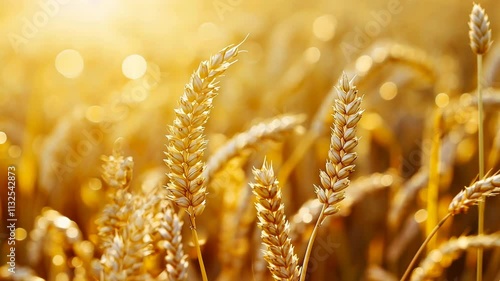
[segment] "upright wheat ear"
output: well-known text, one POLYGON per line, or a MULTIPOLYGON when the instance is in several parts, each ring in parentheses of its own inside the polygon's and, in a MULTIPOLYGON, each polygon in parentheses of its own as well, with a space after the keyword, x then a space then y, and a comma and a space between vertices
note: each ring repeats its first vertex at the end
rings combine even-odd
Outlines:
POLYGON ((255 205, 257 210, 258 224, 262 231, 261 237, 266 248, 264 255, 265 260, 268 262, 268 266, 275 280, 298 281, 299 275, 298 257, 294 254, 294 248, 291 243, 289 235, 290 231, 290 226, 286 218, 284 211, 284 204, 282 203, 281 192, 273 170, 264 160, 262 168, 253 170, 255 182, 251 184, 252 189, 257 198, 257 202, 255 205))
POLYGON ((469 33, 470 43, 472 49, 474 53, 481 55, 486 53, 489 49, 492 43, 491 37, 491 33, 490 24, 488 16, 483 8, 478 4, 474 4, 472 11, 470 15, 469 27, 470 29, 469 33))
POLYGON ((169 127, 170 133, 167 137, 167 149, 165 161, 170 170, 168 177, 170 181, 166 188, 169 192, 169 198, 179 207, 184 208, 191 217, 200 215, 205 207, 206 190, 205 179, 202 174, 204 168, 203 155, 207 144, 203 134, 212 106, 212 100, 218 93, 216 78, 222 75, 229 66, 236 61, 239 45, 226 47, 208 60, 201 62, 198 68, 191 77, 190 81, 185 87, 184 93, 180 99, 179 106, 175 111, 176 116, 173 125, 169 127))
POLYGON ((353 151, 359 142, 356 136, 356 127, 362 115, 362 110, 360 109, 361 99, 358 95, 358 91, 354 85, 348 80, 347 75, 343 74, 337 86, 338 98, 335 102, 334 111, 334 123, 332 129, 330 147, 328 154, 328 159, 325 166, 325 171, 320 171, 320 178, 322 187, 315 186, 315 190, 319 200, 324 204, 324 208, 323 212, 324 216, 332 215, 338 212, 337 204, 344 199, 344 189, 348 187, 350 181, 348 177, 354 169, 355 165, 353 164, 358 155, 353 151))
POLYGON ((167 149, 165 162, 169 168, 168 178, 169 182, 166 187, 168 192, 168 198, 179 207, 185 209, 190 218, 191 229, 203 280, 207 281, 207 277, 202 258, 196 227, 195 217, 200 215, 204 210, 206 202, 206 180, 202 173, 205 167, 203 156, 206 145, 206 141, 203 134, 212 106, 212 100, 218 94, 218 90, 216 78, 222 75, 228 67, 234 63, 239 52, 240 44, 228 46, 206 61, 201 62, 198 68, 192 75, 190 81, 185 87, 184 93, 180 99, 179 106, 175 111, 176 118, 169 128, 170 132, 167 136, 167 149))
POLYGON ((353 151, 359 142, 356 136, 356 130, 357 124, 361 118, 363 111, 360 107, 362 99, 358 95, 358 91, 344 72, 338 83, 337 88, 338 97, 335 101, 334 112, 334 123, 331 129, 331 140, 325 170, 320 172, 321 187, 315 185, 315 191, 319 200, 323 206, 315 226, 309 240, 304 259, 302 273, 300 277, 300 281, 304 281, 307 273, 307 268, 313 245, 319 227, 327 216, 333 215, 339 211, 337 206, 345 197, 345 190, 349 185, 350 182, 348 176, 353 172, 355 165, 353 164, 358 155, 353 151))

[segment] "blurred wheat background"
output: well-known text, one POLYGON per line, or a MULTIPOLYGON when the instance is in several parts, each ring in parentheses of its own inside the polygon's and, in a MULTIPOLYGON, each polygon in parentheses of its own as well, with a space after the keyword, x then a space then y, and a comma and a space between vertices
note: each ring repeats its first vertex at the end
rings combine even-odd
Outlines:
MULTIPOLYGON (((260 230, 256 227, 252 196, 248 182, 253 180, 251 167, 261 167, 264 156, 272 162, 282 187, 286 214, 290 221, 292 242, 301 261, 318 212, 313 185, 319 183, 319 170, 324 167, 330 141, 331 105, 328 94, 344 70, 355 82, 363 99, 364 116, 359 124, 356 170, 341 213, 328 219, 319 232, 306 280, 398 280, 426 235, 426 221, 444 217, 452 197, 477 178, 478 170, 475 57, 469 46, 467 22, 472 5, 470 1, 432 0, 319 1, 170 0, 166 1, 68 0, 11 1, 2 0, 0 7, 0 125, 1 261, 5 265, 9 247, 6 242, 7 166, 17 166, 17 200, 16 261, 19 277, 9 275, 4 265, 0 272, 1 280, 84 280, 100 280, 98 261, 101 256, 96 221, 109 201, 110 187, 102 180, 102 155, 111 155, 117 147, 133 160, 133 174, 129 189, 138 194, 150 194, 167 183, 165 159, 167 126, 174 121, 174 109, 192 72, 199 64, 224 47, 244 41, 237 62, 225 73, 205 132, 208 143, 205 161, 232 137, 258 123, 286 114, 299 114, 300 123, 278 137, 264 141, 225 163, 223 169, 209 178, 206 210, 196 221, 209 280, 271 280, 261 255, 260 230), (429 214, 426 190, 428 183, 439 186, 439 195, 435 214, 429 214)), ((500 128, 500 46, 496 37, 500 30, 500 1, 479 1, 490 17, 494 44, 484 59, 486 171, 499 172, 500 128)), ((455 216, 442 227, 429 250, 456 236, 477 234, 477 207, 465 214, 455 216)), ((475 250, 466 250, 436 280, 474 280, 476 265, 475 250)), ((493 197, 486 202, 485 233, 500 232, 500 198, 493 197)), ((201 280, 186 215, 182 239, 190 265, 188 280, 201 280)), ((500 249, 484 251, 484 280, 500 281, 500 249)), ((153 277, 159 276, 163 266, 154 253, 144 259, 141 265, 153 277)))

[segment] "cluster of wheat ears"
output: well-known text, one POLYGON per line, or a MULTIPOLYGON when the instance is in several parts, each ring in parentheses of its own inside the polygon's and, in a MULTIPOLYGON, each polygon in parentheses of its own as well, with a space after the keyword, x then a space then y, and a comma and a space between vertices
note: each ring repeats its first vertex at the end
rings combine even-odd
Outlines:
MULTIPOLYGON (((102 177, 108 186, 109 203, 101 212, 97 222, 98 240, 93 242, 83 239, 81 231, 72 232, 67 229, 79 229, 74 223, 58 212, 47 209, 40 215, 30 236, 33 241, 30 249, 35 253, 34 247, 47 247, 36 242, 44 237, 59 236, 45 243, 51 245, 53 254, 73 252, 79 264, 75 268, 73 280, 191 280, 209 280, 203 256, 203 242, 196 223, 204 219, 205 205, 211 204, 208 187, 214 177, 228 166, 236 165, 248 158, 249 152, 265 140, 279 140, 299 127, 306 118, 302 115, 281 115, 258 124, 232 138, 210 157, 203 156, 207 145, 205 130, 215 98, 219 93, 218 79, 235 63, 244 46, 243 42, 225 48, 201 63, 191 76, 175 110, 175 119, 168 128, 164 161, 167 167, 166 184, 155 188, 146 194, 131 191, 129 187, 132 180, 134 160, 124 154, 119 139, 111 156, 103 156, 102 177), (191 231, 192 243, 183 238, 183 228, 191 231), (189 259, 190 251, 195 251, 197 263, 189 259), (53 246, 61 239, 65 242, 61 245, 53 246), (96 251, 102 253, 98 259, 95 255, 96 251)), ((308 268, 319 231, 329 218, 343 212, 373 186, 351 185, 350 176, 355 169, 356 147, 361 140, 357 134, 357 125, 363 117, 363 95, 355 86, 356 77, 349 77, 344 73, 337 82, 332 100, 325 100, 313 121, 302 150, 306 149, 320 132, 326 115, 333 113, 329 148, 324 167, 319 173, 319 184, 310 183, 317 197, 308 202, 314 226, 308 233, 299 233, 303 223, 288 219, 285 214, 284 191, 287 174, 298 158, 293 156, 276 174, 270 161, 260 158, 260 165, 252 170, 253 178, 244 191, 234 195, 240 197, 232 208, 238 219, 232 226, 224 225, 228 229, 238 229, 231 232, 234 248, 240 239, 250 230, 248 214, 254 212, 260 233, 262 258, 274 280, 308 280, 308 268), (304 253, 297 253, 298 235, 308 235, 304 253), (254 202, 255 211, 236 205, 241 201, 254 202)), ((500 246, 500 233, 484 233, 484 218, 485 198, 500 193, 500 174, 493 172, 485 172, 483 125, 485 100, 482 93, 482 56, 487 53, 492 41, 488 17, 479 4, 474 4, 470 18, 470 45, 477 58, 477 103, 479 118, 479 178, 460 192, 449 203, 448 214, 434 227, 399 280, 432 280, 441 277, 443 272, 462 251, 477 247, 477 280, 482 280, 482 249, 500 246), (451 238, 440 246, 430 250, 425 258, 421 256, 427 244, 448 218, 464 213, 477 204, 479 209, 479 227, 477 235, 451 238)), ((239 276, 226 273, 224 265, 232 269, 242 267, 246 259, 236 260, 237 253, 225 260, 218 280, 238 280, 239 276)), ((32 270, 20 267, 12 280, 40 280, 32 270)), ((397 280, 396 275, 375 270, 370 280, 397 280)), ((401 197, 389 217, 393 221, 399 221, 398 213, 408 201, 401 197)), ((223 184, 240 183, 240 175, 233 173, 223 184)), ((445 119, 445 111, 437 119, 445 119)), ((255 281, 263 277, 255 273, 255 281)))

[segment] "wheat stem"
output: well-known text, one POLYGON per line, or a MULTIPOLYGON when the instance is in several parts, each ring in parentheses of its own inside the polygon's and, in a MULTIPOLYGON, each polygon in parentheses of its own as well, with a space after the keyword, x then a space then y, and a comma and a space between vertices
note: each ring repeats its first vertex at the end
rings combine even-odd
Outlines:
MULTIPOLYGON (((485 173, 484 170, 484 126, 483 121, 484 115, 481 79, 482 79, 482 55, 478 53, 477 58, 477 77, 478 99, 478 134, 479 156, 479 177, 480 179, 484 178, 485 173)), ((485 202, 485 198, 483 195, 479 202, 478 211, 478 235, 484 234, 484 222, 485 202)), ((483 248, 477 248, 477 270, 476 281, 482 281, 483 254, 483 248)))
POLYGON ((191 225, 191 229, 193 238, 193 242, 196 250, 199 263, 200 269, 202 276, 202 280, 204 281, 208 281, 207 275, 202 256, 201 249, 197 232, 196 227, 195 217, 194 216, 190 216, 191 225))
POLYGON ((321 224, 324 219, 325 214, 326 204, 323 204, 323 206, 317 221, 313 230, 310 237, 305 254, 303 263, 302 267, 302 271, 300 277, 300 281, 304 281, 306 277, 308 265, 314 242, 317 235, 318 230, 321 225, 321 224))
MULTIPOLYGON (((482 55, 488 52, 491 45, 491 32, 489 19, 484 9, 478 4, 474 3, 472 11, 470 15, 469 28, 469 34, 471 49, 477 56, 477 78, 478 100, 478 121, 479 163, 479 178, 484 179, 484 140, 483 113, 484 115, 482 97, 482 55)), ((478 234, 481 235, 484 231, 484 198, 483 196, 479 202, 478 223, 478 234)), ((480 247, 477 251, 477 281, 482 281, 483 250, 480 247)))
POLYGON ((428 243, 433 237, 437 232, 439 229, 446 221, 452 214, 448 213, 435 227, 431 233, 429 234, 420 247, 407 268, 403 276, 400 281, 404 281, 405 280, 409 277, 411 270, 414 266, 418 258, 425 248, 428 243))

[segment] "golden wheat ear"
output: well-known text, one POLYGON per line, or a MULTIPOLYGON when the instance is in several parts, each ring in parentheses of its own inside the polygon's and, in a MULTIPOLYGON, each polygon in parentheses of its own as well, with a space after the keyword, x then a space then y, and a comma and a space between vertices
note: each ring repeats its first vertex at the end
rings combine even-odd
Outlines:
POLYGON ((500 191, 500 173, 482 180, 477 181, 473 184, 471 186, 467 187, 455 196, 451 203, 450 203, 448 211, 453 215, 466 212, 469 208, 473 206, 478 204, 483 198, 497 195, 500 191))
POLYGON ((338 212, 337 204, 344 199, 345 190, 350 184, 348 177, 353 171, 355 166, 354 162, 358 155, 353 151, 359 142, 356 136, 356 129, 363 112, 360 107, 362 99, 358 95, 358 91, 349 79, 346 74, 343 74, 337 86, 338 97, 335 102, 334 109, 334 124, 332 128, 330 147, 328 154, 328 159, 325 166, 325 171, 320 172, 321 187, 315 185, 315 191, 320 202, 324 204, 324 208, 323 213, 325 217, 334 214, 338 212))
POLYGON ((195 218, 203 212, 206 202, 206 187, 207 183, 203 173, 205 166, 203 158, 207 142, 203 134, 211 111, 213 98, 218 95, 217 78, 221 76, 236 60, 241 43, 237 45, 231 45, 223 49, 209 59, 200 63, 197 69, 191 76, 190 82, 186 84, 183 94, 180 99, 178 108, 175 109, 175 119, 169 130, 167 137, 167 149, 165 162, 169 169, 168 175, 169 182, 166 187, 168 194, 168 199, 188 213, 190 225, 201 271, 203 280, 208 281, 199 243, 195 218))
POLYGON ((463 236, 456 239, 451 239, 443 244, 437 249, 433 250, 429 254, 421 263, 419 267, 414 270, 411 277, 411 281, 430 280, 435 280, 442 276, 444 270, 450 266, 453 260, 459 257, 460 253, 468 249, 475 248, 487 248, 500 247, 500 232, 488 235, 468 236, 463 236))
POLYGON ((491 37, 491 33, 490 24, 489 18, 484 9, 478 4, 474 3, 472 11, 470 15, 469 27, 470 29, 469 33, 470 43, 472 49, 475 54, 481 55, 486 53, 489 49, 492 43, 491 37))
POLYGON ((191 217, 199 216, 204 211, 206 200, 206 184, 205 179, 202 175, 204 168, 203 155, 207 144, 203 134, 212 106, 213 99, 218 93, 217 79, 234 63, 239 52, 240 44, 226 47, 206 61, 201 62, 197 70, 193 73, 189 82, 185 85, 184 93, 180 99, 179 106, 175 111, 176 118, 170 127, 167 137, 167 149, 165 162, 169 168, 168 178, 169 182, 166 187, 169 193, 167 197, 179 207, 185 209, 191 217))
POLYGON ((250 184, 257 201, 255 205, 257 211, 258 225, 261 230, 261 235, 262 241, 266 248, 264 253, 264 257, 275 280, 290 280, 288 281, 298 280, 300 273, 300 269, 298 265, 298 259, 294 252, 294 248, 291 243, 290 234, 290 225, 286 218, 284 211, 284 205, 282 202, 282 194, 273 170, 271 166, 264 160, 262 168, 253 170, 255 182, 250 184))

